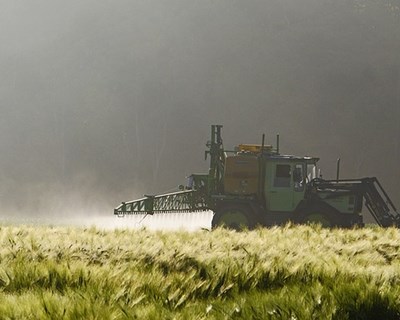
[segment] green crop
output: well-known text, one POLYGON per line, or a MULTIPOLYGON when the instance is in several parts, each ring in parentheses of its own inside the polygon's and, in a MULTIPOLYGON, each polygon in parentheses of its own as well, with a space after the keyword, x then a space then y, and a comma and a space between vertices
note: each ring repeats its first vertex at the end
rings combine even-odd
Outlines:
POLYGON ((0 319, 378 319, 398 319, 400 315, 400 231, 396 229, 367 228, 354 230, 324 229, 319 226, 288 226, 239 232, 224 230, 189 232, 169 232, 141 230, 125 230, 105 231, 94 228, 11 226, 0 226, 0 319))

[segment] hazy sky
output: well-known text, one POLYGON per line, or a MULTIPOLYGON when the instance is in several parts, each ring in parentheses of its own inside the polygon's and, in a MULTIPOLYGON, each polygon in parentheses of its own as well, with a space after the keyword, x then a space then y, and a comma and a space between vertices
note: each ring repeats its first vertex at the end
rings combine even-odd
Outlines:
POLYGON ((400 144, 400 22, 398 2, 327 0, 208 1, 148 0, 114 1, 0 0, 0 180, 0 204, 2 212, 32 214, 73 210, 99 210, 110 214, 120 201, 133 199, 146 193, 166 191, 184 182, 186 174, 207 172, 208 163, 204 161, 204 150, 211 124, 224 124, 224 143, 228 149, 239 143, 259 143, 263 132, 273 144, 276 133, 280 132, 282 153, 319 156, 325 178, 334 177, 337 157, 342 159, 342 177, 378 176, 396 204, 400 207, 400 144))

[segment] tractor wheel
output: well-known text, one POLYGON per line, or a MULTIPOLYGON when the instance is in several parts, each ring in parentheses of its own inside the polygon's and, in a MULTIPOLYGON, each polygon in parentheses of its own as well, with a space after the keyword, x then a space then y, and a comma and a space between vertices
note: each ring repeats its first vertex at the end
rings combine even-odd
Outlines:
POLYGON ((229 206, 219 209, 214 215, 212 221, 212 228, 221 227, 237 230, 238 231, 246 228, 249 229, 254 228, 255 224, 255 219, 253 216, 252 211, 249 207, 245 206, 229 206))
POLYGON ((304 214, 303 215, 302 223, 311 224, 319 224, 323 227, 325 228, 329 228, 333 227, 337 225, 337 220, 333 211, 328 208, 321 207, 317 207, 306 211, 308 212, 304 214))

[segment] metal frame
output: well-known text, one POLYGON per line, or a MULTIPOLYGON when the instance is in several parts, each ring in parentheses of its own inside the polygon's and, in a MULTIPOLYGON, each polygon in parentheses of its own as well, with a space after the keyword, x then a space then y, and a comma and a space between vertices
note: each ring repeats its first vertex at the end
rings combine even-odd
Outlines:
POLYGON ((144 198, 127 202, 122 202, 121 205, 114 209, 114 215, 147 214, 177 212, 188 212, 209 210, 209 206, 207 204, 207 199, 199 192, 195 190, 186 190, 162 195, 152 196, 145 196, 144 198))

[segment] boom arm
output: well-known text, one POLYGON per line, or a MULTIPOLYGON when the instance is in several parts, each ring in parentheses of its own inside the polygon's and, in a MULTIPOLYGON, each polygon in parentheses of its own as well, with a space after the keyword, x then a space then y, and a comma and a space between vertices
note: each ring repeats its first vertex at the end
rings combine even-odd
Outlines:
POLYGON ((209 209, 205 198, 203 197, 201 192, 196 190, 186 190, 162 195, 152 196, 145 196, 144 198, 127 202, 123 202, 121 205, 114 209, 114 214, 119 216, 137 214, 148 214, 172 212, 204 211, 209 209))
POLYGON ((207 144, 208 149, 205 155, 210 155, 210 168, 208 174, 193 174, 190 176, 193 185, 189 186, 189 190, 173 192, 173 193, 150 196, 145 196, 141 199, 124 202, 114 209, 114 214, 119 216, 135 214, 148 214, 174 212, 202 211, 213 209, 213 201, 210 195, 222 192, 222 179, 224 172, 224 167, 225 157, 221 133, 222 125, 211 125, 211 140, 207 144))

